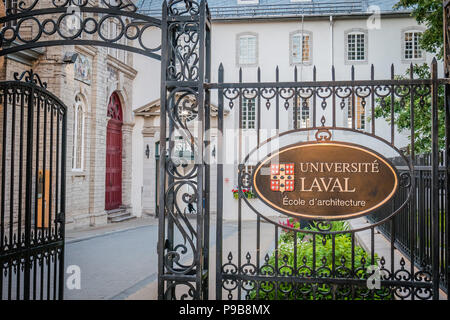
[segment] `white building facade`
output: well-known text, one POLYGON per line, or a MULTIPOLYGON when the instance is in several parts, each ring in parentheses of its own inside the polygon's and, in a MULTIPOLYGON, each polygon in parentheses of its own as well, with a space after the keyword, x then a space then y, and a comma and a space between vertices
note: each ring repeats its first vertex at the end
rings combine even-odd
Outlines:
MULTIPOLYGON (((218 70, 221 63, 224 68, 225 82, 240 82, 240 69, 243 82, 258 82, 258 71, 262 82, 275 82, 277 67, 279 71, 279 81, 294 81, 294 70, 297 69, 297 81, 316 81, 351 80, 354 67, 354 80, 391 79, 393 65, 395 75, 404 75, 411 64, 430 64, 433 56, 420 49, 418 41, 425 27, 418 24, 409 12, 396 12, 392 7, 398 1, 346 1, 327 5, 322 1, 281 1, 233 0, 229 1, 209 1, 213 19, 212 34, 212 82, 218 82, 218 70), (317 4, 316 10, 311 9, 311 4, 317 4), (342 3, 347 3, 348 7, 343 7, 342 3)), ((135 124, 133 132, 133 155, 132 206, 136 212, 155 214, 157 206, 157 170, 159 158, 159 118, 160 64, 135 54, 133 68, 139 71, 133 85, 133 108, 135 115, 135 124)), ((230 109, 226 99, 225 131, 242 129, 244 136, 254 137, 256 133, 256 99, 249 98, 242 101, 241 125, 237 108, 230 109)), ((310 127, 312 123, 312 100, 300 99, 296 122, 292 107, 287 109, 280 107, 280 131, 293 130, 296 123, 298 127, 310 127)), ((224 166, 224 219, 236 219, 237 203, 231 191, 237 187, 237 160, 224 166)), ((370 106, 356 98, 354 118, 356 129, 369 132, 371 128, 370 106)), ((351 100, 345 100, 336 120, 339 127, 352 126, 351 100)), ((262 107, 260 128, 269 131, 275 129, 275 107, 268 109, 262 107)), ((384 119, 376 119, 377 135, 389 139, 390 126, 384 119)), ((409 141, 406 133, 401 135, 396 144, 399 148, 407 147, 409 141)), ((157 14, 157 3, 147 7, 143 2, 141 9, 149 14, 157 14)), ((213 117, 211 134, 213 140, 211 150, 215 148, 217 119, 213 117)), ((215 166, 212 166, 211 199, 215 202, 215 166)), ((147 42, 155 42, 161 36, 159 31, 147 34, 147 42)), ((330 107, 323 111, 318 108, 317 120, 324 116, 330 118, 330 107)), ((212 92, 212 109, 216 110, 218 92, 212 92)), ((244 211, 244 216, 250 219, 255 215, 244 211)), ((248 151, 254 142, 249 142, 248 151)), ((288 101, 291 107, 294 101, 288 101)))

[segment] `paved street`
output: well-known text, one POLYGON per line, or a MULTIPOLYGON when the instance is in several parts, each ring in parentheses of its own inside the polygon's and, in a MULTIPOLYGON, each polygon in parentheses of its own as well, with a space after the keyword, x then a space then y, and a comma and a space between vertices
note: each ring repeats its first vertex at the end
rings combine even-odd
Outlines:
MULTIPOLYGON (((81 270, 81 290, 71 290, 65 289, 65 299, 124 299, 157 280, 157 256, 156 252, 157 236, 157 228, 156 219, 148 219, 147 225, 139 226, 134 226, 127 230, 114 231, 103 230, 100 234, 88 235, 81 239, 76 239, 68 233, 65 258, 66 268, 70 265, 78 265, 81 270)), ((236 231, 236 227, 232 225, 224 225, 224 237, 228 237, 236 231)), ((211 246, 215 246, 215 226, 211 227, 211 246)))
POLYGON ((78 265, 81 269, 81 290, 65 290, 65 299, 110 299, 149 277, 157 273, 157 257, 156 253, 157 229, 155 224, 125 231, 121 231, 95 237, 82 241, 66 244, 66 268, 70 265, 78 265))

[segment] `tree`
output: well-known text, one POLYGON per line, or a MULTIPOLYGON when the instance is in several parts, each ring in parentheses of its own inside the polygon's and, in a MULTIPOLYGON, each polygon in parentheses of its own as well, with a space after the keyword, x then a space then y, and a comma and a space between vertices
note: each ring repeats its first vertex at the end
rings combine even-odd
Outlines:
MULTIPOLYGON (((431 140, 431 100, 432 98, 430 86, 414 86, 414 130, 415 154, 422 154, 430 153, 432 145, 431 140)), ((403 98, 396 98, 394 104, 394 122, 399 132, 406 130, 410 133, 411 125, 411 112, 410 108, 411 104, 410 94, 402 94, 403 98)), ((390 97, 378 99, 374 114, 375 118, 383 118, 389 123, 391 123, 391 101, 390 97)), ((413 65, 413 74, 415 79, 431 79, 431 73, 428 64, 418 65, 413 65)), ((439 85, 438 92, 438 116, 440 122, 445 118, 444 101, 444 87, 439 85)), ((438 125, 439 135, 439 149, 442 150, 445 148, 445 125, 438 125)), ((396 92, 407 93, 411 89, 406 86, 396 88, 396 92)), ((395 79, 409 79, 410 69, 409 67, 404 76, 396 76, 395 79)))
POLYGON ((412 11, 411 15, 414 17, 419 24, 424 24, 427 28, 423 33, 419 43, 421 47, 428 52, 437 54, 437 58, 442 59, 444 55, 444 46, 443 23, 443 0, 401 0, 393 7, 399 9, 407 9, 412 11))

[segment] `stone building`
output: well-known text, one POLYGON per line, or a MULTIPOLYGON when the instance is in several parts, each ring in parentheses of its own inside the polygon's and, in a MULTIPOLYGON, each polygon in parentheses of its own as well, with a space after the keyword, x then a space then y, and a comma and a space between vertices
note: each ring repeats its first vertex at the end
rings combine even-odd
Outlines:
MULTIPOLYGON (((130 218, 134 213, 131 205, 132 135, 134 123, 134 115, 132 111, 133 81, 138 73, 133 67, 133 55, 124 51, 105 47, 91 46, 68 45, 31 49, 7 55, 3 60, 0 71, 0 80, 12 80, 16 72, 20 73, 31 69, 40 76, 41 80, 47 82, 47 89, 62 100, 68 109, 67 128, 66 229, 106 224, 108 220, 120 221, 130 218)), ((106 34, 113 35, 120 33, 120 26, 112 20, 104 25, 106 34)), ((36 32, 32 23, 24 24, 28 33, 28 37, 33 37, 36 32)), ((52 7, 51 0, 40 0, 39 7, 52 7)), ((83 33, 83 39, 95 39, 99 34, 92 35, 83 33)), ((18 6, 16 1, 6 1, 6 6, 18 6)))

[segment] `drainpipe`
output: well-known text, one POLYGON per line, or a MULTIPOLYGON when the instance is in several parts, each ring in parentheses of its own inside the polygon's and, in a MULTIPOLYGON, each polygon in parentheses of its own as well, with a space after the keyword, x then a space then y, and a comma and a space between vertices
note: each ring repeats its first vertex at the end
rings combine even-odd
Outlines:
POLYGON ((334 22, 333 17, 334 16, 330 15, 330 43, 331 47, 330 54, 331 55, 330 58, 331 66, 334 66, 334 22))

